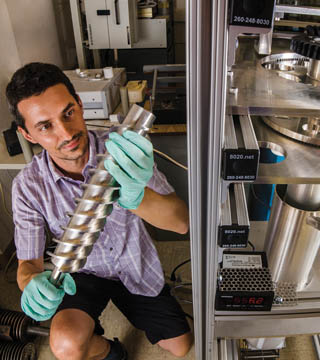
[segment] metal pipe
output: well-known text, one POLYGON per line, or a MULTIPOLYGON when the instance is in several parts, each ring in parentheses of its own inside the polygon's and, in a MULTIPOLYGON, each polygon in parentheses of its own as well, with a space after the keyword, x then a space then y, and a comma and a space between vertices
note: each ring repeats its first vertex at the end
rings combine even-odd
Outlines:
MULTIPOLYGON (((24 342, 30 340, 33 335, 49 336, 50 329, 46 327, 39 326, 35 324, 35 321, 28 317, 22 312, 17 311, 0 309, 0 338, 9 341, 15 341, 15 340, 24 342)), ((3 358, 0 356, 1 360, 3 358)))
POLYGON ((311 77, 312 79, 320 81, 320 62, 319 60, 310 58, 307 75, 311 77))
POLYGON ((33 326, 28 326, 26 330, 26 333, 29 335, 45 336, 49 336, 50 334, 50 328, 40 326, 32 325, 33 326))
POLYGON ((273 35, 273 31, 268 32, 270 33, 263 34, 259 34, 259 41, 257 46, 258 54, 261 55, 269 55, 271 54, 272 42, 273 35))
POLYGON ((78 65, 80 69, 86 69, 87 67, 85 51, 83 44, 84 38, 83 40, 83 35, 84 33, 81 18, 81 14, 80 5, 78 0, 69 0, 70 4, 71 14, 73 27, 73 31, 75 40, 76 50, 77 55, 78 65))
MULTIPOLYGON (((118 191, 119 187, 115 180, 104 167, 104 162, 107 158, 114 160, 106 150, 105 154, 98 156, 98 167, 92 171, 92 176, 88 184, 84 184, 84 193, 80 199, 76 199, 77 205, 73 214, 68 214, 70 219, 60 240, 53 239, 57 244, 54 253, 48 252, 55 267, 50 277, 50 281, 56 286, 59 282, 61 273, 69 273, 76 272, 85 265, 87 258, 91 252, 94 245, 105 225, 107 216, 111 213, 113 204, 118 198, 118 191)), ((132 130, 143 136, 145 136, 152 126, 155 116, 150 112, 135 104, 131 108, 122 124, 114 130, 120 134, 127 130, 132 130)))
POLYGON ((128 94, 128 90, 126 86, 122 86, 121 88, 120 86, 120 94, 122 110, 122 113, 124 117, 126 116, 129 110, 129 103, 128 94))
POLYGON ((316 211, 320 210, 320 184, 288 184, 286 194, 284 200, 290 205, 296 208, 307 211, 316 211))
POLYGON ((157 81, 157 77, 158 71, 156 68, 154 71, 153 77, 152 94, 151 98, 152 102, 151 107, 152 105, 152 108, 155 101, 156 89, 157 81))
POLYGON ((320 16, 320 11, 319 7, 311 7, 299 6, 281 5, 277 5, 276 4, 274 13, 287 13, 294 14, 305 15, 320 16))
POLYGON ((313 335, 314 346, 315 348, 318 360, 320 360, 320 346, 319 335, 313 335))
POLYGON ((265 239, 265 250, 267 254, 269 267, 274 282, 289 282, 297 285, 297 291, 302 291, 311 280, 312 268, 320 246, 320 239, 319 222, 320 212, 308 211, 302 210, 289 204, 284 200, 286 192, 285 186, 281 185, 277 185, 276 189, 265 239))
POLYGON ((220 355, 220 359, 223 360, 227 360, 228 358, 227 344, 227 340, 225 339, 220 339, 219 345, 220 355))

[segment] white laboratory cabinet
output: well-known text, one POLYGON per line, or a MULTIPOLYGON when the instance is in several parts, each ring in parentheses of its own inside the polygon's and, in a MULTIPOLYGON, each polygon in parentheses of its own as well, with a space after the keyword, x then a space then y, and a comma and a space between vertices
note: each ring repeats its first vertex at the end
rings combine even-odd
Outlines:
POLYGON ((88 33, 89 45, 89 49, 119 49, 132 48, 134 43, 138 41, 137 12, 137 5, 135 1, 113 0, 84 0, 88 33))

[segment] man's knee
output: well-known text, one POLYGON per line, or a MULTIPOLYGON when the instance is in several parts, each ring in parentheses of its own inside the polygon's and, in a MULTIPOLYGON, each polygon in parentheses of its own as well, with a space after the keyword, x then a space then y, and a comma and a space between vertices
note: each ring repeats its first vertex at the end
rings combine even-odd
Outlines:
POLYGON ((175 338, 165 340, 161 340, 158 344, 159 346, 168 351, 173 355, 177 357, 184 357, 189 351, 191 347, 193 342, 193 338, 191 333, 189 332, 187 333, 182 335, 175 338))
POLYGON ((79 310, 64 310, 60 312, 53 318, 50 331, 50 346, 53 353, 59 360, 78 359, 82 359, 87 352, 88 344, 93 334, 94 322, 88 321, 86 313, 85 316, 76 312, 79 310), (77 319, 73 318, 76 314, 77 319))
POLYGON ((53 353, 57 359, 62 360, 81 358, 81 354, 83 354, 85 350, 84 344, 80 343, 77 338, 77 334, 73 334, 55 331, 50 336, 50 346, 53 353))

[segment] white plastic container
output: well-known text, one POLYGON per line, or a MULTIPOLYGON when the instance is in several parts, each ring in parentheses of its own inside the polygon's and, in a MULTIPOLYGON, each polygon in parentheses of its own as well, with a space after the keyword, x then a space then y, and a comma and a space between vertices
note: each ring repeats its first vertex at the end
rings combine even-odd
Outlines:
POLYGON ((138 103, 143 101, 145 96, 147 85, 147 81, 145 80, 140 80, 138 81, 129 81, 127 84, 128 93, 129 103, 138 103))

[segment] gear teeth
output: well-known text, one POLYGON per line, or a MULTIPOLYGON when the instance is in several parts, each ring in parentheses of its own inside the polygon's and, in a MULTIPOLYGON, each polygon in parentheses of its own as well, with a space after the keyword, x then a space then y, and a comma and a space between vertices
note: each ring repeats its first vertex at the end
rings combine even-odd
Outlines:
MULTIPOLYGON (((309 36, 303 35, 305 36, 299 36, 292 39, 290 46, 290 50, 291 50, 296 53, 309 58, 311 59, 320 60, 320 39, 317 35, 313 36, 309 36)), ((319 29, 313 30, 315 33, 315 31, 320 32, 320 27, 319 29)))

